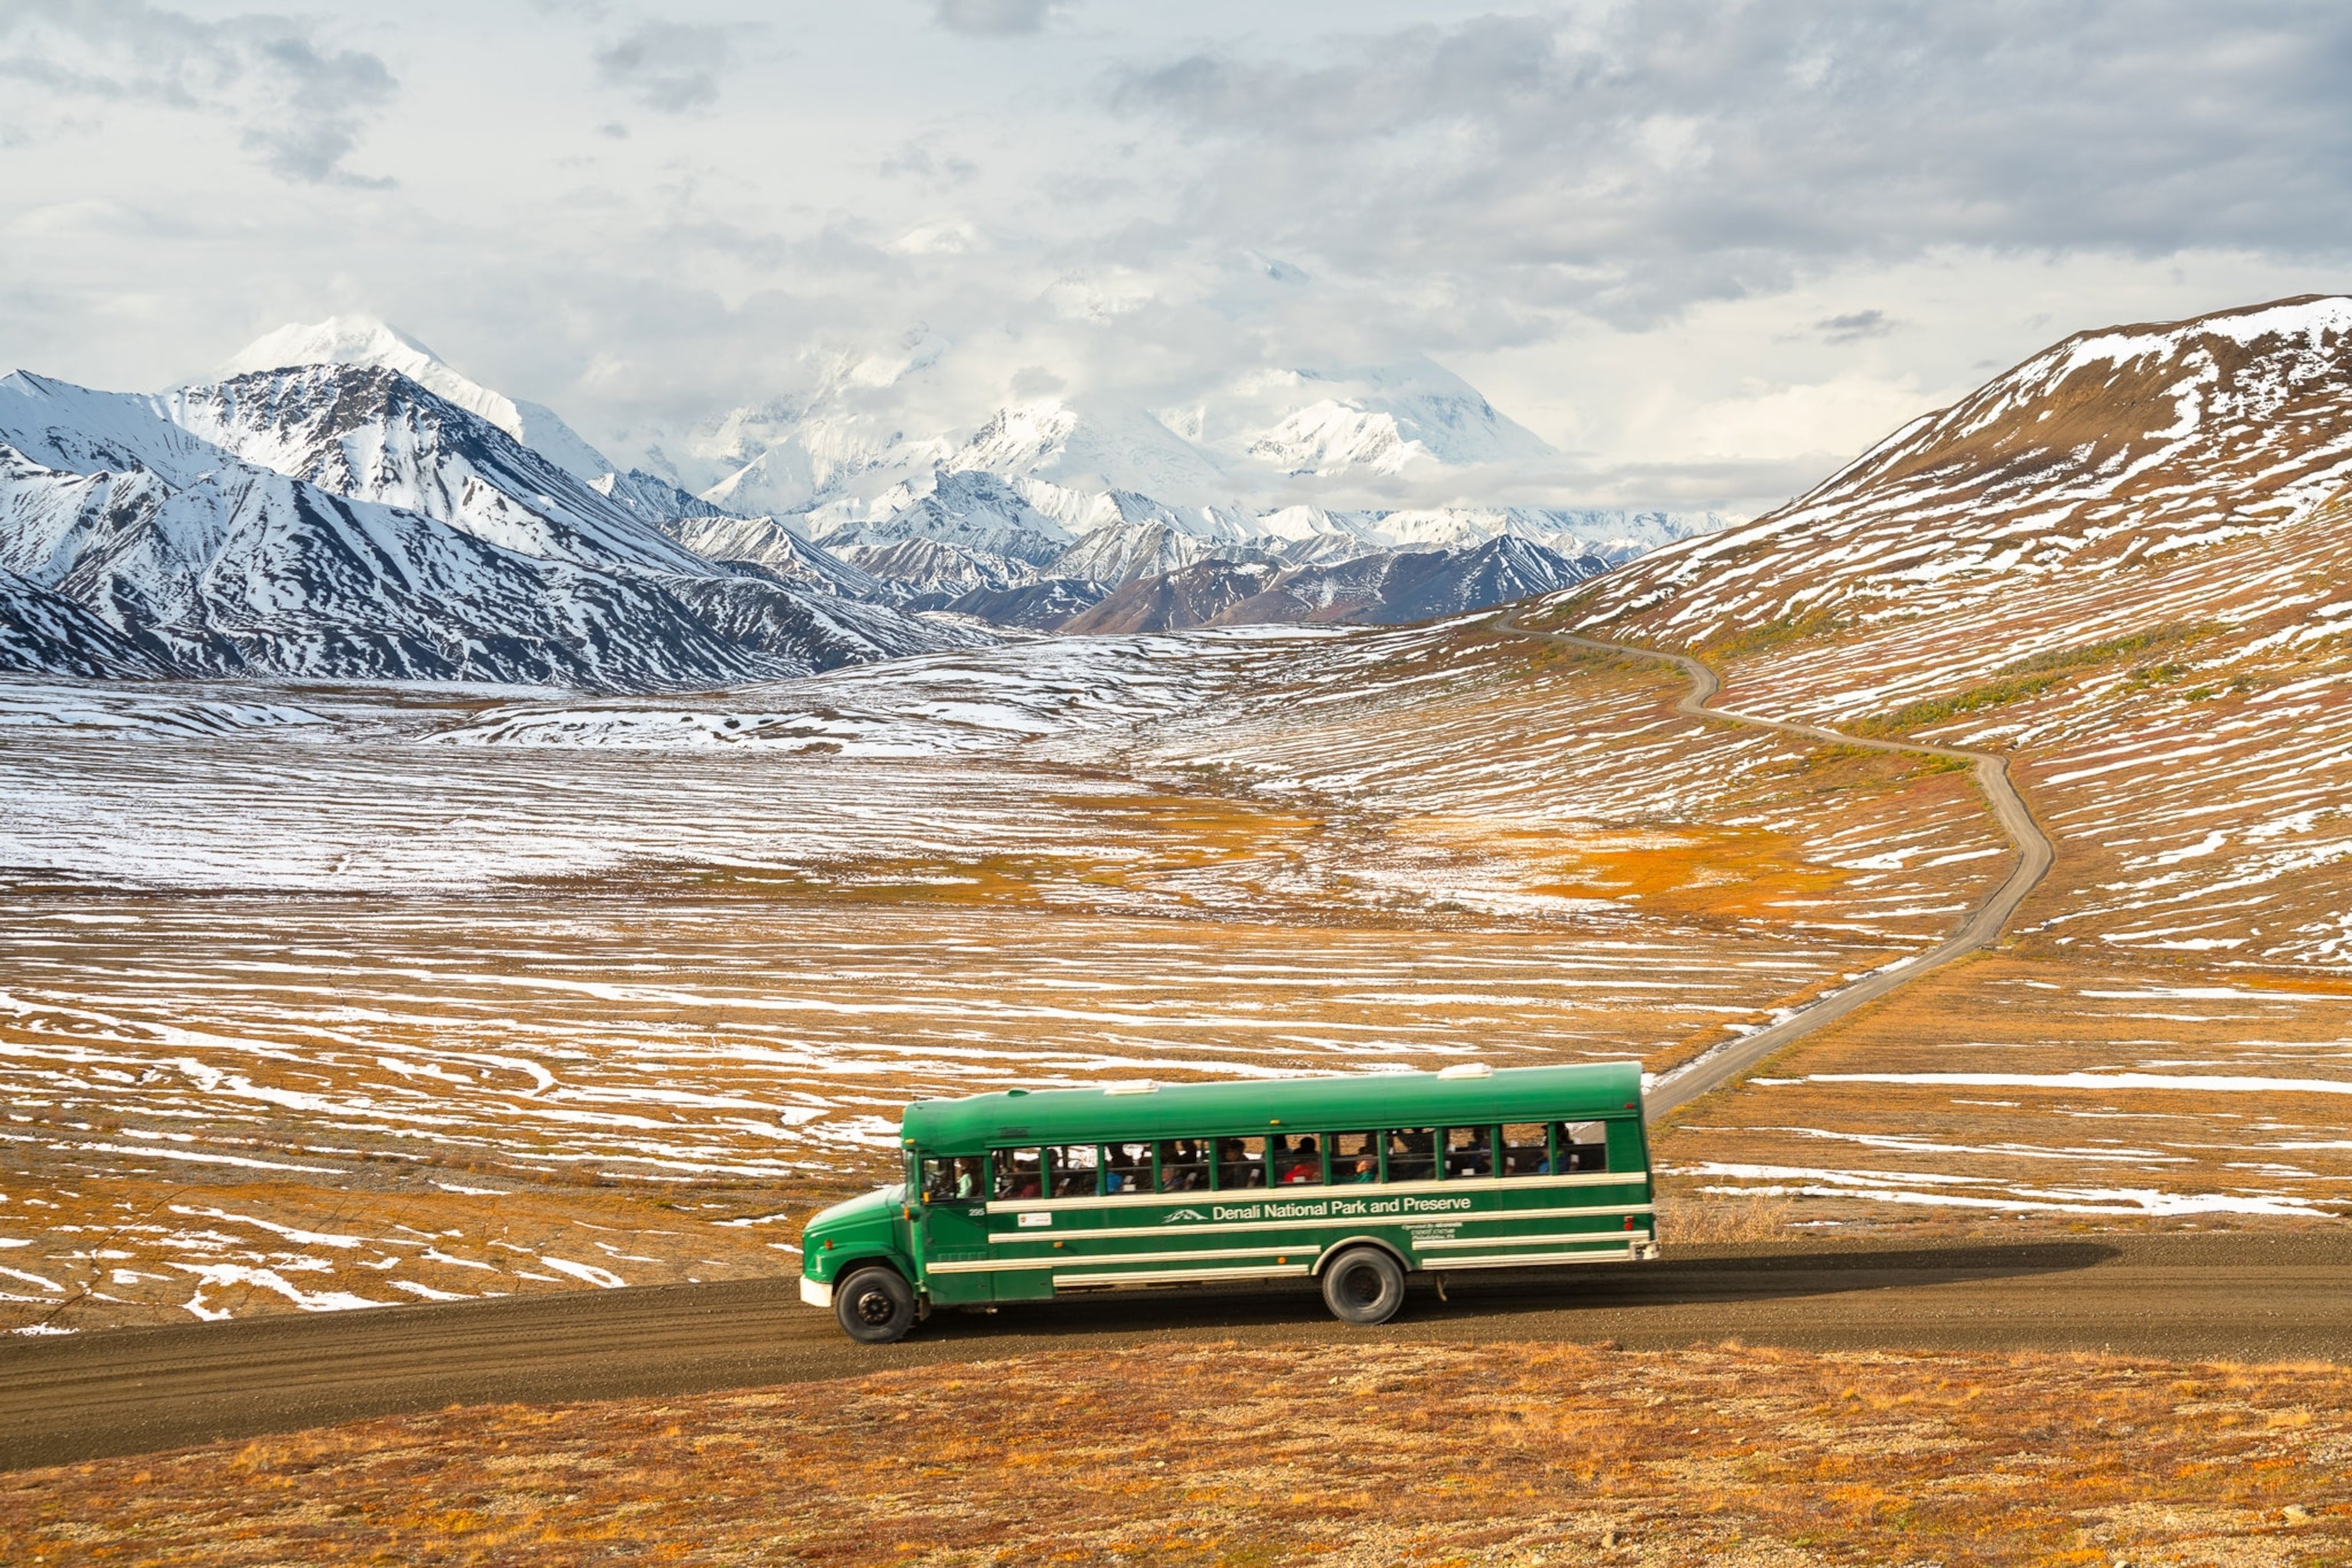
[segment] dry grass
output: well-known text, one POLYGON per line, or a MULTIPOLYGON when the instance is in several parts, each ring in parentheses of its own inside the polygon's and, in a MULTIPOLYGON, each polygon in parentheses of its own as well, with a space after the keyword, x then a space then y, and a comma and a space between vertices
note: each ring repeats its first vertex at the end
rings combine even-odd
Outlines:
POLYGON ((2312 1564, 2352 1561, 2352 1373, 2331 1367, 2177 1366, 2095 1357, 1823 1354, 1720 1346, 1660 1354, 1559 1345, 1440 1348, 1370 1342, 1349 1349, 1087 1352, 691 1399, 448 1411, 268 1440, 18 1474, 0 1484, 0 1539, 12 1563, 484 1564, 514 1562, 982 1565, 1041 1563, 1260 1564, 1783 1563, 1822 1563, 2312 1564))
POLYGON ((1787 1199, 1764 1193, 1745 1196, 1688 1194, 1660 1204, 1657 1215, 1659 1239, 1664 1246, 1700 1246, 1777 1240, 1786 1238, 1797 1212, 1795 1205, 1787 1199))

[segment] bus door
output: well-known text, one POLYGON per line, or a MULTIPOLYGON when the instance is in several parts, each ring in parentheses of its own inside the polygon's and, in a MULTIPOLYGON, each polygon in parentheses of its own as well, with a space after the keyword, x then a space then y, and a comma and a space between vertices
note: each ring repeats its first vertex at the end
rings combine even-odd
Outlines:
POLYGON ((916 1226, 919 1266, 932 1300, 944 1305, 993 1300, 992 1274, 985 1269, 962 1270, 954 1266, 988 1261, 987 1160, 982 1156, 924 1158, 920 1163, 920 1202, 916 1226))

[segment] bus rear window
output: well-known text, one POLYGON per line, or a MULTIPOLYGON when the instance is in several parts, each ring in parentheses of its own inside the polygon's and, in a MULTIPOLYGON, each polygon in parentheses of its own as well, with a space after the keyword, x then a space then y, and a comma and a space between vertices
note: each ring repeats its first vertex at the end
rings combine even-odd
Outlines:
POLYGON ((993 1195, 1001 1199, 1034 1199, 1044 1195, 1042 1184, 1043 1151, 1035 1148, 997 1151, 995 1157, 995 1186, 993 1195))
POLYGON ((1494 1130, 1489 1126, 1451 1127, 1445 1130, 1444 1175, 1448 1178, 1480 1178, 1491 1176, 1494 1173, 1493 1148, 1494 1130))
POLYGON ((1435 1173, 1436 1130, 1428 1128, 1394 1130, 1387 1133, 1387 1180, 1393 1182, 1414 1181, 1433 1179, 1435 1173))
POLYGON ((1335 1133, 1329 1137, 1331 1180, 1335 1183, 1369 1183, 1379 1181, 1379 1137, 1373 1131, 1335 1133))
POLYGON ((1252 1137, 1217 1139, 1216 1185, 1223 1190, 1265 1186, 1265 1138, 1252 1137))
POLYGON ((1501 1173, 1507 1177, 1547 1173, 1548 1168, 1547 1127, 1538 1124, 1506 1124, 1501 1128, 1502 1142, 1501 1173))
POLYGON ((920 1201, 928 1205, 981 1199, 984 1191, 984 1160, 978 1157, 929 1158, 921 1161, 920 1201))
POLYGON ((1203 1140, 1171 1140, 1160 1144, 1160 1191, 1176 1192, 1206 1190, 1209 1185, 1207 1147, 1203 1140))
POLYGON ((1600 1172, 1608 1169, 1606 1124, 1599 1121, 1555 1124, 1558 1157, 1555 1164, 1559 1172, 1600 1172))
POLYGON ((1083 1144, 1047 1149, 1046 1152, 1051 1173, 1053 1197, 1092 1196, 1097 1192, 1098 1158, 1096 1145, 1083 1144))

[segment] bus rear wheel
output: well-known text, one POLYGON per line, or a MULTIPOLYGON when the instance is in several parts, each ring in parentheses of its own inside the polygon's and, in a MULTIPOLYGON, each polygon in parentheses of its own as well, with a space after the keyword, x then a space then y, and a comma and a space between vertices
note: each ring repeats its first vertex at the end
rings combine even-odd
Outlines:
POLYGON ((857 1268, 837 1285, 833 1297, 837 1320, 844 1331, 854 1340, 867 1343, 890 1343, 904 1337, 916 1320, 916 1305, 912 1289, 897 1271, 877 1265, 857 1268))
POLYGON ((1360 1247, 1347 1251, 1326 1266, 1322 1281, 1324 1297, 1330 1312, 1343 1321, 1363 1327, 1390 1321, 1402 1307, 1405 1292, 1405 1271, 1391 1255, 1374 1247, 1360 1247))

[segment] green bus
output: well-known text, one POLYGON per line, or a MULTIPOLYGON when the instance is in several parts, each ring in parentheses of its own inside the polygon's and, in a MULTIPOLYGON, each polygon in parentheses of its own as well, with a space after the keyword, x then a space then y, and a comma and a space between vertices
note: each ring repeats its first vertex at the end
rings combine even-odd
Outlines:
POLYGON ((1142 1082, 1070 1090, 1012 1091, 909 1104, 900 1131, 907 1181, 823 1210, 804 1229, 803 1300, 832 1310, 850 1337, 876 1344, 898 1340, 936 1307, 979 1307, 1089 1290, 1299 1277, 1318 1279, 1332 1313, 1351 1324, 1383 1323, 1402 1306, 1407 1274, 1656 1258, 1657 1250, 1637 1062, 1502 1069, 1465 1063, 1438 1071, 1173 1086, 1142 1082))

